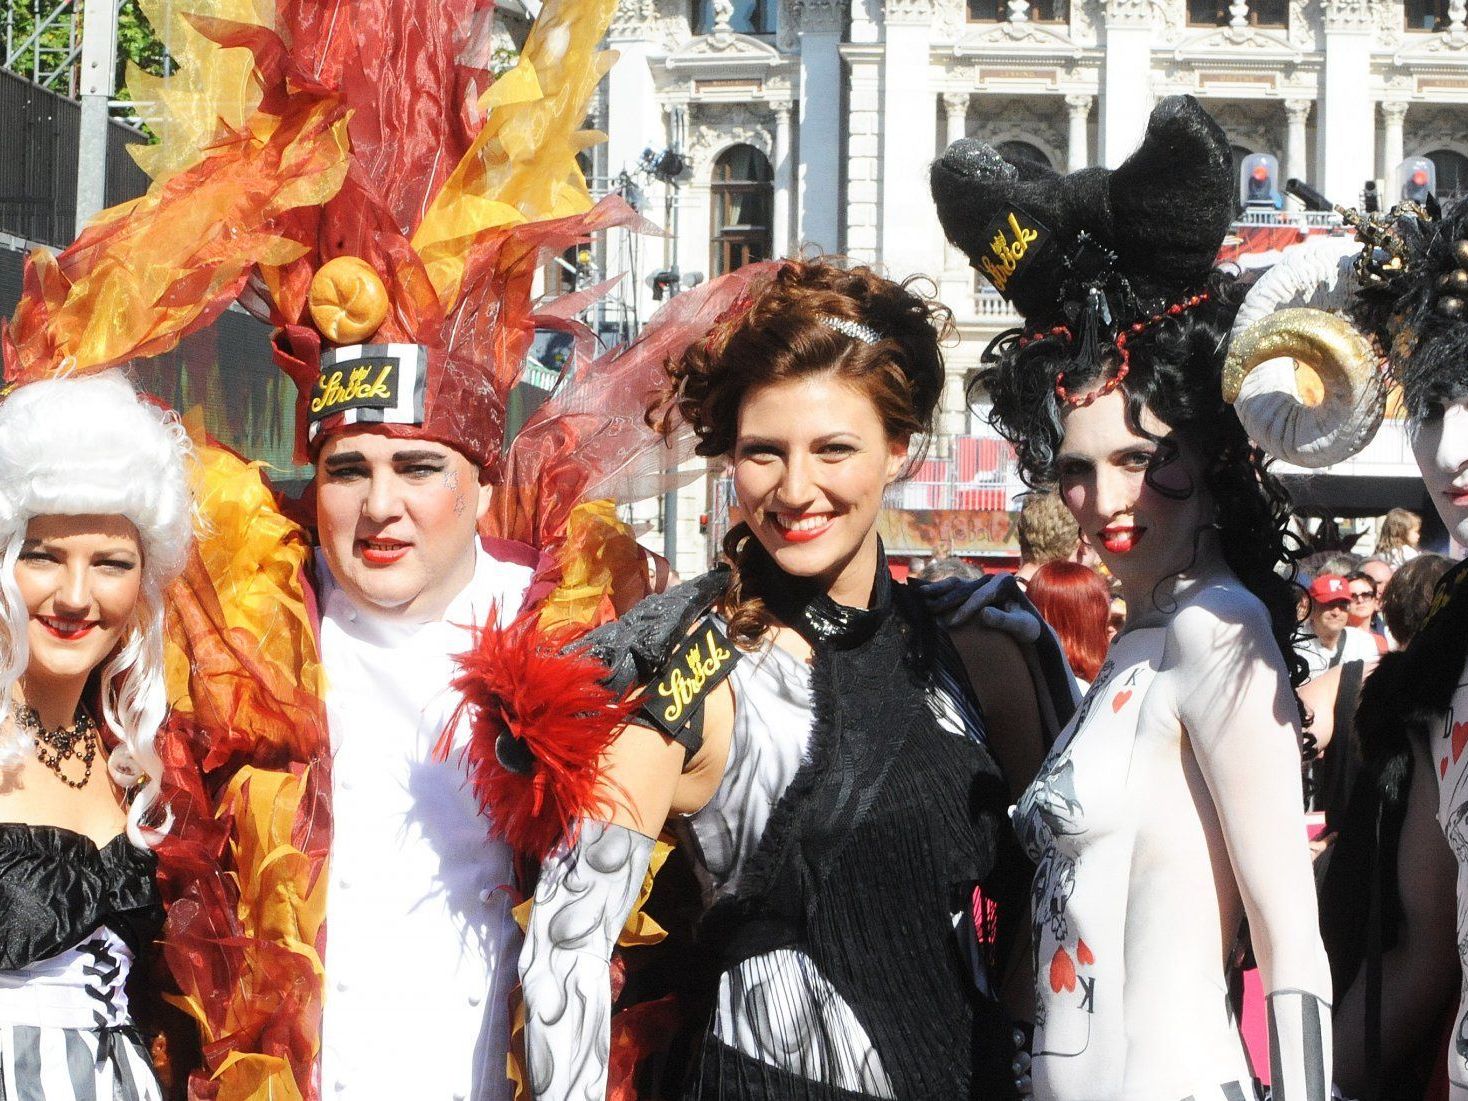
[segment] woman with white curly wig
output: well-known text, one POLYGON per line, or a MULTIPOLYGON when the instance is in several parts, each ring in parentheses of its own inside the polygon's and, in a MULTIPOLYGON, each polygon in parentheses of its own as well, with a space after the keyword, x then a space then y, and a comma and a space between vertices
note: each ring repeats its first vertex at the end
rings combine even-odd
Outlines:
POLYGON ((21 386, 0 402, 0 916, 0 1098, 150 1100, 161 1097, 156 1077, 130 1015, 125 987, 132 962, 155 938, 162 919, 152 848, 167 825, 156 808, 162 767, 154 742, 167 709, 163 664, 163 592, 182 568, 192 534, 193 507, 188 485, 189 442, 177 418, 143 402, 122 374, 110 372, 83 379, 60 378, 21 386))

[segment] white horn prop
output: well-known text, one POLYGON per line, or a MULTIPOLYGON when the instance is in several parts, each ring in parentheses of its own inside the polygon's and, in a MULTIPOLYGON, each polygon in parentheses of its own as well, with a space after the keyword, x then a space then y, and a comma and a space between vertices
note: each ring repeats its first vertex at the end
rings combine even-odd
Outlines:
POLYGON ((1359 452, 1372 438, 1384 417, 1385 393, 1377 367, 1379 358, 1370 341, 1350 322, 1331 311, 1346 309, 1353 289, 1351 263, 1362 247, 1353 239, 1331 238, 1294 248, 1255 284, 1236 316, 1222 379, 1223 396, 1234 405, 1246 432, 1266 451, 1294 465, 1311 468, 1330 466, 1359 452), (1303 364, 1318 374, 1325 391, 1318 403, 1308 404, 1300 392, 1295 364, 1303 364))

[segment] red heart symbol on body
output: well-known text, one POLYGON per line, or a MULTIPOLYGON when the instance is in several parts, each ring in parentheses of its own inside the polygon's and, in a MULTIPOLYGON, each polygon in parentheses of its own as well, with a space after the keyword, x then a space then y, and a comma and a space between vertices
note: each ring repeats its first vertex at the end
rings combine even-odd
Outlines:
POLYGON ((1440 776, 1445 778, 1449 765, 1449 759, 1445 756, 1440 761, 1439 767, 1440 771, 1440 776))
POLYGON ((1076 967, 1070 956, 1063 947, 1058 947, 1050 963, 1049 974, 1049 980, 1053 991, 1059 993, 1062 989, 1068 992, 1074 991, 1077 984, 1076 967))
POLYGON ((1131 689, 1127 689, 1117 693, 1112 699, 1112 707, 1114 713, 1118 713, 1130 699, 1133 693, 1131 689))
POLYGON ((1094 955, 1084 940, 1078 940, 1076 956, 1078 961, 1082 966, 1087 966, 1092 965, 1095 961, 1094 955))
POLYGON ((1455 764, 1462 754, 1465 744, 1468 744, 1468 721, 1454 723, 1451 732, 1452 760, 1455 764))

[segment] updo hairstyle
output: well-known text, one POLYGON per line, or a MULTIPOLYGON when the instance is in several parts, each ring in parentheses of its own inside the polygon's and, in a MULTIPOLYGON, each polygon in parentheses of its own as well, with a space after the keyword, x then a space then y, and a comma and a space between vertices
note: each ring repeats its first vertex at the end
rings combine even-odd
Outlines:
MULTIPOLYGON (((951 313, 939 303, 912 288, 916 278, 897 284, 864 267, 844 268, 826 259, 786 260, 769 280, 727 311, 705 337, 666 364, 667 381, 648 418, 663 434, 671 434, 680 417, 697 435, 696 453, 708 457, 730 457, 737 437, 739 415, 745 396, 764 386, 809 377, 832 376, 860 390, 872 401, 889 439, 924 438, 930 433, 945 379, 940 344, 953 331, 951 313), (880 338, 874 345, 831 326, 831 321, 856 323, 872 329, 880 338)), ((735 643, 752 649, 774 622, 741 570, 756 541, 747 525, 740 523, 726 535, 722 551, 734 574, 720 606, 735 643)), ((920 458, 921 448, 909 459, 909 471, 920 458)))
MULTIPOLYGON (((195 511, 188 477, 193 448, 177 416, 145 402, 118 370, 86 377, 43 380, 20 386, 0 401, 0 725, 12 714, 11 689, 29 666, 28 613, 16 581, 16 566, 30 519, 42 516, 121 515, 137 528, 141 557, 141 589, 136 611, 117 649, 93 674, 102 713, 96 717, 119 739, 108 758, 109 773, 123 789, 138 787, 127 814, 127 834, 135 845, 146 848, 153 830, 144 825, 159 794, 162 765, 154 740, 168 710, 164 673, 164 592, 184 567, 192 536, 195 511)), ((0 771, 33 752, 33 740, 18 722, 0 737, 0 771)))
MULTIPOLYGON (((1223 556, 1233 573, 1268 609, 1275 639, 1295 686, 1303 682, 1306 666, 1294 651, 1296 587, 1293 581, 1297 553, 1287 533, 1290 511, 1288 496, 1266 468, 1266 455, 1250 440, 1232 406, 1221 395, 1223 349, 1246 288, 1229 273, 1217 269, 1208 276, 1206 301, 1163 318, 1130 340, 1129 370, 1122 385, 1129 428, 1141 436, 1156 439, 1140 425, 1145 407, 1203 457, 1203 483, 1214 501, 1223 556)), ((992 403, 991 423, 1015 448, 1023 479, 1034 488, 1049 488, 1058 482, 1057 458, 1064 435, 1065 406, 1056 393, 1057 380, 1077 396, 1118 366, 1118 352, 1105 347, 1100 364, 1077 362, 1071 344, 1053 336, 1022 342, 1011 336, 974 380, 971 402, 985 393, 992 403)))

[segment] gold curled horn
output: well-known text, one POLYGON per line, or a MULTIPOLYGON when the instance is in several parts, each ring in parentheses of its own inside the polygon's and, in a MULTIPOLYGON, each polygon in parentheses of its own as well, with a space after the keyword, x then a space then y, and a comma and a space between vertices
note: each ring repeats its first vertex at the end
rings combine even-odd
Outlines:
POLYGON ((1272 455, 1297 466, 1316 468, 1338 463, 1360 451, 1374 435, 1384 415, 1385 391, 1378 368, 1379 358, 1370 341, 1351 322, 1331 311, 1347 307, 1352 289, 1350 265, 1360 246, 1350 239, 1333 239, 1293 249, 1254 286, 1239 311, 1223 371, 1222 389, 1252 439, 1272 455))

